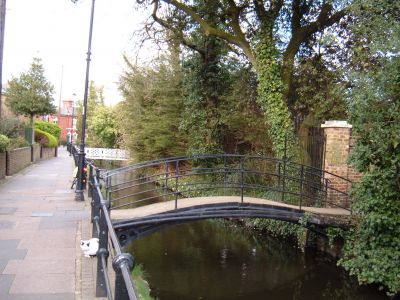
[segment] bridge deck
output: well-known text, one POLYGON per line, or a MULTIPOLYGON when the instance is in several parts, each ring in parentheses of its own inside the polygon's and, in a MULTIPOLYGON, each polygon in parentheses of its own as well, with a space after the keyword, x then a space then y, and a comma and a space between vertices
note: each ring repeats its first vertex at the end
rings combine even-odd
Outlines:
MULTIPOLYGON (((144 217, 175 210, 175 201, 167 201, 165 202, 157 203, 140 207, 127 209, 111 210, 111 218, 115 220, 120 220, 144 217)), ((202 197, 179 199, 178 202, 178 208, 186 208, 200 205, 224 203, 240 203, 241 199, 239 196, 213 196, 211 197, 202 197)), ((314 213, 319 215, 346 216, 350 215, 350 211, 344 209, 338 208, 307 207, 306 207, 302 207, 302 210, 307 212, 314 213)), ((289 208, 296 210, 300 210, 298 205, 292 205, 265 199, 246 197, 244 197, 244 203, 263 204, 289 208)))

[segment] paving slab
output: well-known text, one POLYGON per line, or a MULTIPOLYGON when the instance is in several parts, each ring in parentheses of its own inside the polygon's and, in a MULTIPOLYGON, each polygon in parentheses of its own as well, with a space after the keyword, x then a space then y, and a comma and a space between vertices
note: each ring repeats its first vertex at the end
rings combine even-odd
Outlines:
POLYGON ((11 286, 9 293, 12 294, 28 294, 67 293, 75 293, 75 273, 61 274, 42 274, 38 276, 40 274, 17 274, 11 286))
POLYGON ((2 273, 8 262, 8 260, 0 260, 0 274, 2 273))
POLYGON ((10 260, 7 265, 3 271, 3 274, 14 274, 18 275, 35 274, 75 274, 75 259, 73 256, 68 258, 64 256, 61 260, 59 256, 55 259, 39 260, 32 259, 16 260, 10 260))
POLYGON ((10 215, 15 213, 17 209, 16 207, 0 207, 0 215, 10 215))
POLYGON ((82 276, 82 262, 83 257, 79 246, 80 242, 82 222, 90 223, 90 201, 78 202, 74 200, 75 192, 70 189, 74 164, 73 160, 64 149, 60 148, 59 157, 41 161, 32 165, 15 175, 0 181, 0 299, 13 300, 28 299, 37 300, 78 300, 95 299, 94 294, 85 292, 86 298, 82 298, 82 286, 94 291, 94 278, 82 276))
POLYGON ((17 249, 18 245, 20 244, 20 240, 0 240, 0 258, 1 260, 6 259, 6 260, 11 259, 24 259, 27 253, 27 249, 17 249))
POLYGON ((74 248, 31 248, 33 249, 29 249, 25 258, 27 260, 74 260, 75 258, 76 249, 74 248))

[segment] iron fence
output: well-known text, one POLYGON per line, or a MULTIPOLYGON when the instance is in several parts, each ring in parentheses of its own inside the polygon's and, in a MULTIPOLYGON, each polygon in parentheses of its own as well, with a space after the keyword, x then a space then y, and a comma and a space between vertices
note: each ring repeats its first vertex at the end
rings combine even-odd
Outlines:
MULTIPOLYGON (((113 299, 124 300, 126 299, 133 300, 138 300, 133 282, 131 278, 131 273, 134 267, 134 260, 131 254, 122 251, 122 248, 114 230, 110 216, 110 203, 104 199, 101 191, 102 187, 102 170, 96 167, 93 162, 87 160, 86 163, 89 169, 89 182, 88 195, 92 198, 91 205, 92 237, 99 239, 99 248, 97 256, 96 297, 106 297, 111 300, 113 299), (108 260, 110 253, 112 256, 112 266, 116 274, 113 294, 110 281, 108 274, 108 260)), ((75 146, 68 144, 67 149, 75 158, 78 151, 75 146)))

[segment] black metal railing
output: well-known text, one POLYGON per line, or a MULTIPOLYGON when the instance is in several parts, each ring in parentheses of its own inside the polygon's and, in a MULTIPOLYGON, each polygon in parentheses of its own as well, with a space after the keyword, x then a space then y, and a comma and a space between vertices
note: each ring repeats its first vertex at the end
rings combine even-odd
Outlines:
MULTIPOLYGON (((295 163, 289 160, 266 157, 223 154, 215 155, 200 155, 192 157, 177 157, 145 162, 109 171, 99 169, 91 161, 87 160, 89 182, 88 195, 92 198, 91 205, 92 236, 99 238, 99 250, 97 254, 97 268, 96 297, 105 297, 112 299, 137 299, 131 275, 134 265, 133 257, 128 253, 123 252, 110 217, 110 210, 124 208, 141 206, 160 201, 174 201, 176 210, 180 199, 204 196, 238 196, 239 202, 246 203, 246 197, 253 197, 296 205, 301 209, 306 206, 315 206, 320 207, 327 206, 343 208, 350 211, 350 200, 347 191, 352 182, 347 179, 313 167, 295 163), (115 290, 113 295, 108 273, 107 261, 110 254, 113 256, 112 265, 115 272, 115 290)), ((68 151, 75 157, 79 150, 72 145, 68 145, 68 151)))
MULTIPOLYGON (((98 168, 90 161, 85 161, 88 167, 89 181, 88 196, 92 198, 91 205, 92 237, 99 239, 99 249, 97 255, 96 297, 106 297, 109 299, 126 300, 124 299, 134 300, 138 299, 131 276, 131 273, 134 267, 134 260, 131 254, 123 252, 110 218, 110 205, 109 201, 105 200, 101 191, 102 187, 102 170, 98 168), (112 257, 112 266, 115 272, 114 295, 112 289, 108 273, 108 258, 111 253, 112 257)), ((67 150, 73 155, 77 153, 77 148, 69 143, 67 150)))
POLYGON ((111 209, 128 208, 146 205, 156 201, 163 201, 174 200, 177 209, 179 199, 203 196, 240 196, 240 202, 245 202, 245 197, 252 197, 266 199, 296 205, 301 209, 303 206, 334 207, 350 210, 350 201, 347 191, 352 182, 347 179, 322 170, 283 159, 264 157, 223 154, 216 155, 202 155, 191 157, 178 157, 146 162, 106 172, 104 176, 107 199, 111 205, 111 209))

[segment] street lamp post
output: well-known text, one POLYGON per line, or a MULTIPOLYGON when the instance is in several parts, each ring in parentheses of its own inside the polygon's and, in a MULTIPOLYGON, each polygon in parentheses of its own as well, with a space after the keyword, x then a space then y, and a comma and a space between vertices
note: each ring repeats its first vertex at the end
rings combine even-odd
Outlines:
POLYGON ((92 40, 93 22, 94 16, 95 0, 92 0, 91 12, 89 33, 88 48, 86 62, 86 70, 85 85, 83 105, 82 120, 81 136, 80 149, 78 155, 78 168, 77 181, 75 193, 75 201, 84 201, 84 189, 85 185, 84 181, 85 175, 84 177, 85 157, 85 142, 86 120, 87 105, 88 95, 89 77, 89 73, 91 57, 91 46, 92 40))

